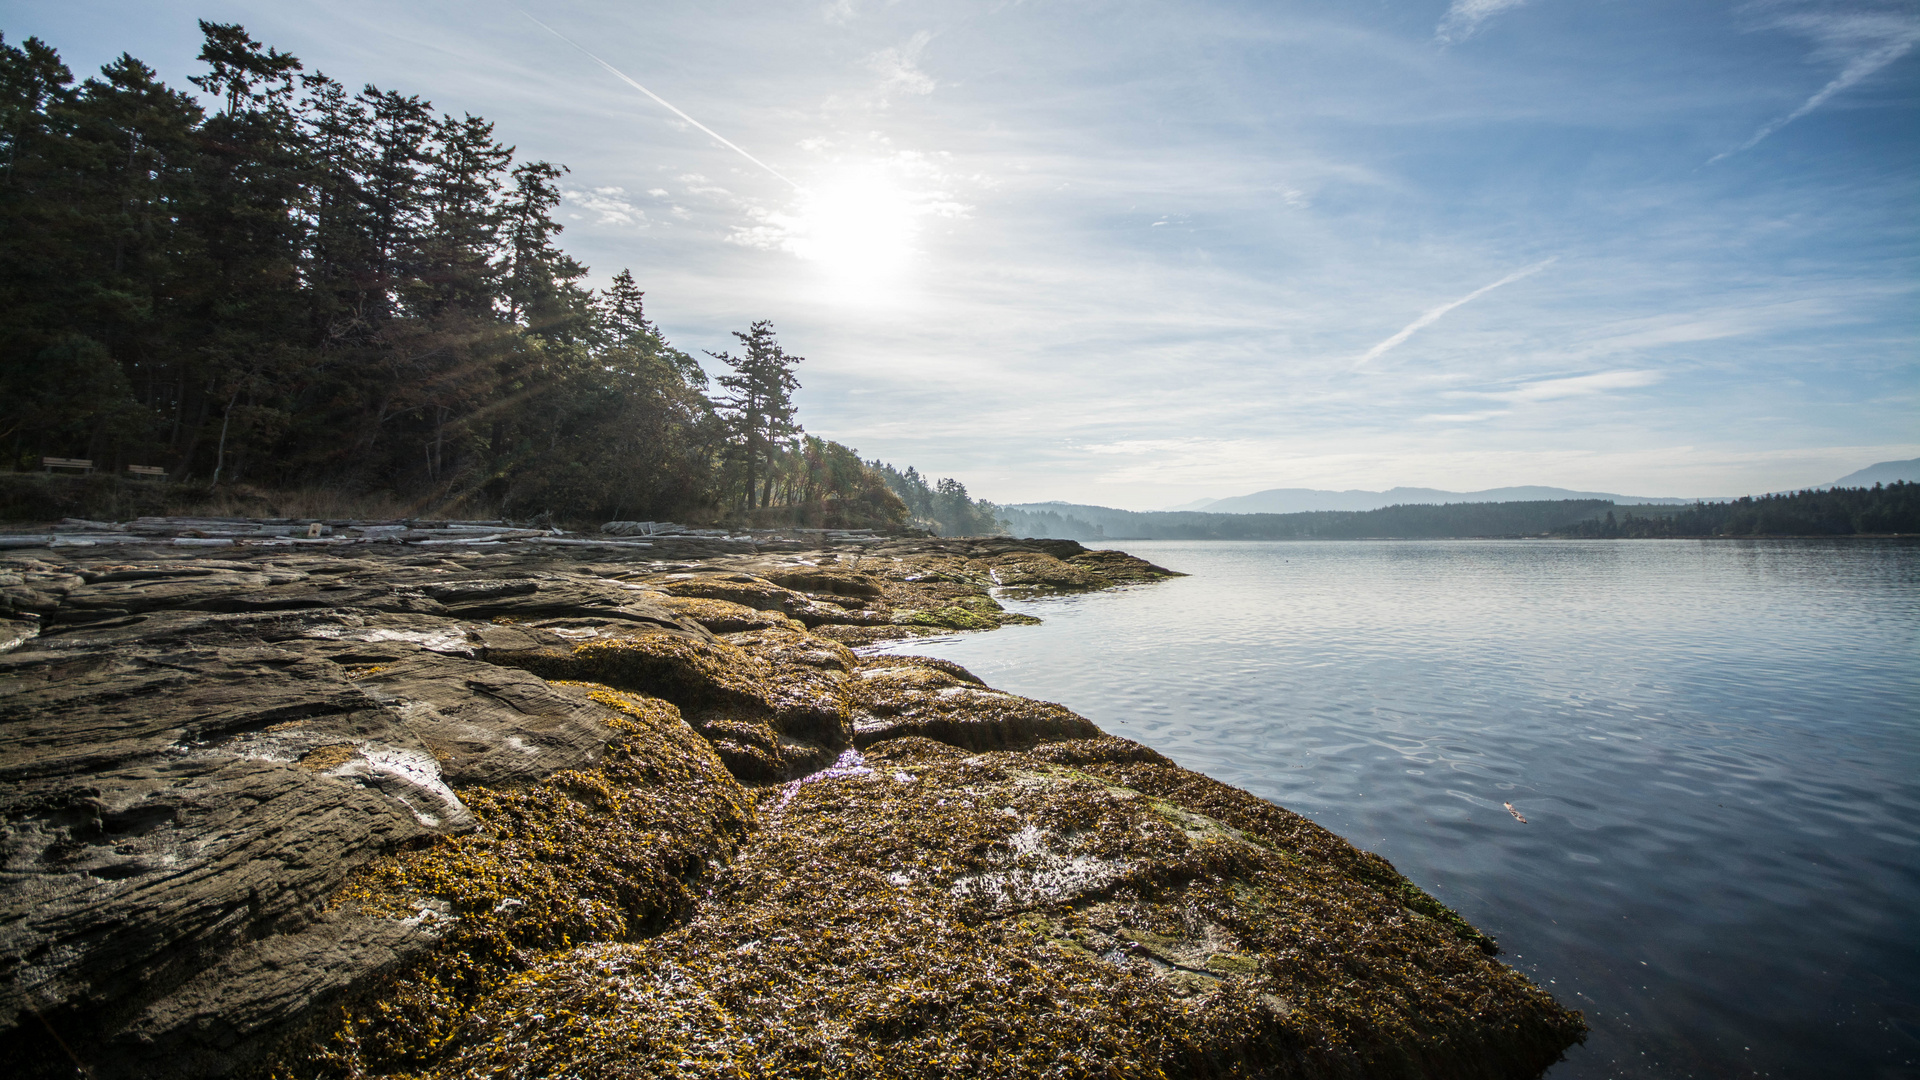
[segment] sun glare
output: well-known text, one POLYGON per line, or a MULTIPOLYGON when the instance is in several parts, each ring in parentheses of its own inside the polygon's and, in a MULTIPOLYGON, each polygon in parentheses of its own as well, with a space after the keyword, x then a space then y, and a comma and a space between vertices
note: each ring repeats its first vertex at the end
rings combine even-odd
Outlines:
POLYGON ((844 303, 867 304, 881 301, 898 290, 911 266, 917 211, 914 201, 884 166, 869 165, 847 168, 804 190, 790 246, 797 255, 821 267, 833 298, 844 303))

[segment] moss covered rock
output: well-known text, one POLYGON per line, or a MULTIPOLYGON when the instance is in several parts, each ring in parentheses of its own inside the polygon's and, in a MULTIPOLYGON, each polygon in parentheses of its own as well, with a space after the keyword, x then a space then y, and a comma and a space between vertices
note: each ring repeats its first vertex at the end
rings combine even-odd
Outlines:
POLYGON ((317 1038, 294 1040, 276 1065, 283 1075, 368 1075, 405 1071, 439 1060, 474 1008, 545 955, 584 943, 631 941, 669 925, 695 908, 698 881, 726 862, 752 821, 752 802, 709 744, 666 702, 591 684, 558 683, 610 711, 617 736, 596 768, 560 771, 523 790, 466 790, 462 794, 477 826, 474 831, 419 850, 392 853, 363 868, 332 900, 333 909, 366 918, 439 921, 439 946, 319 1021, 317 1038))
POLYGON ((282 1077, 567 1076, 1531 1076, 1582 1034, 1581 1020, 1493 958, 1494 944, 1379 858, 1272 804, 1179 767, 1059 706, 999 692, 944 660, 856 656, 847 642, 1005 625, 994 589, 1087 589, 1166 576, 1144 561, 1060 542, 918 540, 834 552, 580 563, 554 553, 322 555, 237 551, 217 559, 43 553, 0 560, 0 615, 29 627, 0 636, 9 877, 0 881, 0 963, 16 975, 0 992, 0 1053, 25 1076, 245 1076, 271 1066, 282 1077))
MULTIPOLYGON (((557 951, 507 986, 471 1022, 435 1075, 637 1077, 670 1060, 678 1076, 1063 1076, 1527 1077, 1541 1072, 1583 1031, 1579 1018, 1488 955, 1479 936, 1408 906, 1417 889, 1303 819, 1233 824, 1037 753, 968 754, 942 742, 905 736, 885 741, 819 777, 762 794, 762 824, 689 923, 645 942, 557 951)), ((1128 767, 1167 786, 1193 782, 1176 767, 1135 746, 1128 767)), ((1059 744, 1053 758, 1109 761, 1126 748, 1105 738, 1059 744)))

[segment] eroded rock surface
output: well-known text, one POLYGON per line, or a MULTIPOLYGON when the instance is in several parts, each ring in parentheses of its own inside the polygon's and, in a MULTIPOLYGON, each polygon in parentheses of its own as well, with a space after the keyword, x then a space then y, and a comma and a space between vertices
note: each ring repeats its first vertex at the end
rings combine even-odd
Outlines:
POLYGON ((627 1076, 634 1061, 676 1061, 686 1076, 1528 1076, 1545 1069, 1580 1032, 1579 1020, 1489 955, 1488 942, 1428 898, 1353 872, 1367 857, 1298 818, 1178 767, 1140 746, 1104 737, 1048 743, 1049 752, 969 754, 945 743, 906 735, 844 762, 829 775, 762 795, 763 825, 716 882, 715 895, 683 926, 642 942, 583 946, 546 956, 479 1010, 434 1076, 627 1076), (1219 819, 1149 793, 1184 786, 1206 788, 1219 819))
POLYGON ((0 563, 0 1052, 27 1076, 687 1076, 1536 1075, 1582 1032, 1578 1019, 1491 956, 1492 944, 1386 864, 1282 809, 1180 768, 1058 706, 999 692, 947 661, 855 654, 848 645, 1015 622, 993 590, 1077 590, 1154 581, 1167 570, 1063 541, 921 541, 694 562, 440 548, 428 555, 226 550, 211 559, 26 550, 0 563))

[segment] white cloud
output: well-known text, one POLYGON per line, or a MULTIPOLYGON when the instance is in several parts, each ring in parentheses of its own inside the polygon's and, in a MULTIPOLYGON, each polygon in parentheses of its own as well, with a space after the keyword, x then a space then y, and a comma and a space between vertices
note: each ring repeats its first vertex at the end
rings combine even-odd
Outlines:
POLYGON ((1521 6, 1527 0, 1454 0, 1449 10, 1436 29, 1436 38, 1445 44, 1461 40, 1473 35, 1486 20, 1502 11, 1521 6))
POLYGON ((1813 59, 1840 65, 1840 70, 1827 83, 1793 111, 1763 125, 1741 145, 1710 158, 1709 165, 1751 148, 1784 126, 1811 113, 1838 94, 1855 85, 1911 51, 1920 41, 1920 19, 1908 5, 1870 10, 1836 11, 1828 7, 1809 9, 1782 10, 1762 22, 1765 28, 1790 30, 1815 40, 1813 59))
MULTIPOLYGON (((1708 156, 1797 108, 1850 63, 1801 31, 1730 34, 1727 5, 1602 6, 1608 33, 1543 17, 1574 9, 1445 1, 1417 13, 1412 36, 1349 5, 1145 5, 1121 19, 1060 18, 1060 6, 853 0, 846 26, 822 20, 826 0, 766 7, 746 21, 723 5, 638 9, 588 0, 604 17, 583 42, 810 188, 846 187, 814 209, 726 149, 563 49, 530 57, 520 37, 393 12, 425 66, 392 49, 382 62, 443 104, 500 118, 502 137, 575 168, 573 186, 625 185, 617 200, 645 208, 647 226, 592 225, 604 212, 570 200, 566 247, 597 273, 634 265, 677 345, 720 349, 747 319, 768 316, 809 364, 802 407, 809 425, 887 459, 961 477, 981 496, 1162 504, 1277 485, 1470 488, 1529 482, 1664 494, 1720 494, 1818 482, 1903 452, 1856 449, 1819 468, 1771 458, 1736 465, 1666 449, 1693 443, 1723 451, 1912 441, 1915 283, 1901 275, 1903 204, 1886 192, 1910 174, 1896 144, 1834 144, 1830 160, 1733 189, 1670 167, 1674 132, 1716 125, 1708 156), (851 272, 893 267, 902 250, 899 297, 883 307, 821 304, 833 257, 851 272), (1558 251, 1552 273, 1455 310, 1464 293, 1558 251), (952 179, 920 177, 893 156, 900 146, 947 148, 927 160, 952 179), (884 159, 895 190, 870 205, 855 169, 884 159), (1606 384, 1621 371, 1670 373, 1648 388, 1606 384), (1528 49, 1495 43, 1524 25, 1528 49), (1136 455, 1087 449, 1133 441, 1136 455), (1443 15, 1455 46, 1432 41, 1443 15)), ((360 42, 315 16, 313 36, 275 42, 356 81, 360 42)), ((1849 41, 1832 14, 1871 0, 1740 1, 1744 24, 1828 11, 1829 38, 1849 41)), ((1885 88, 1888 124, 1909 108, 1891 93, 1913 65, 1912 52, 1816 107, 1823 112, 1885 88)))
MULTIPOLYGON (((626 198, 625 190, 618 186, 605 186, 586 190, 578 189, 565 189, 562 194, 567 202, 595 215, 593 224, 633 227, 644 227, 647 221, 645 213, 626 198)), ((578 219, 580 215, 571 215, 578 219)))
POLYGON ((1442 423, 1474 423, 1509 414, 1510 410, 1486 410, 1477 412, 1441 414, 1430 414, 1419 417, 1420 421, 1442 423))
POLYGON ((1492 392, 1455 392, 1447 396, 1485 397, 1518 403, 1527 403, 1598 394, 1610 391, 1646 387, 1664 379, 1663 373, 1649 370, 1623 370, 1525 383, 1509 390, 1492 392))
POLYGON ((919 95, 929 95, 937 86, 937 82, 918 67, 919 57, 931 40, 932 34, 924 30, 915 34, 902 46, 883 49, 866 57, 865 65, 883 79, 877 91, 883 102, 890 94, 897 92, 919 95))

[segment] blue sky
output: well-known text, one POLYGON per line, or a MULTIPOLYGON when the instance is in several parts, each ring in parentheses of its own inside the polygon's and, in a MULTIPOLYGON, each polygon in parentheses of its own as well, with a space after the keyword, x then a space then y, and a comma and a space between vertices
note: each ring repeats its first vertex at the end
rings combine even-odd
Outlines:
POLYGON ((527 10, 768 166, 763 169, 641 94, 506 3, 474 2, 102 2, 6 3, 0 25, 10 40, 40 34, 84 72, 126 49, 184 88, 198 45, 195 17, 235 22, 351 85, 370 81, 490 118, 522 154, 568 164, 565 245, 603 280, 631 266, 668 336, 690 352, 729 345, 727 331, 769 317, 802 365, 802 422, 866 454, 960 479, 997 502, 1059 498, 1141 509, 1276 486, 1477 488, 1535 483, 1653 495, 1726 495, 1819 483, 1879 460, 1920 456, 1920 3, 1515 0, 1313 3, 1022 2, 542 3, 527 10))

